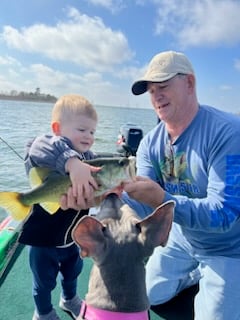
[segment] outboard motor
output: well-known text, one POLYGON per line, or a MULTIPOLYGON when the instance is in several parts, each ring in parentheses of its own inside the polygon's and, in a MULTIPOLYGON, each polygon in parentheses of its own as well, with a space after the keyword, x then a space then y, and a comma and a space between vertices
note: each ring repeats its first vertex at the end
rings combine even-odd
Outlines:
POLYGON ((117 152, 124 156, 128 157, 129 156, 135 156, 138 147, 140 142, 143 137, 143 133, 142 129, 138 126, 134 124, 127 123, 127 124, 121 126, 119 132, 117 144, 117 152))

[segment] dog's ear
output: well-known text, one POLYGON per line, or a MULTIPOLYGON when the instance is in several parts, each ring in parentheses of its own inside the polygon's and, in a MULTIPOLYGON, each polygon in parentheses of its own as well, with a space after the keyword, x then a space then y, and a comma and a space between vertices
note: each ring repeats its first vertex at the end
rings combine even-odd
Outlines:
POLYGON ((143 242, 147 241, 149 245, 155 247, 160 245, 165 246, 167 242, 170 230, 172 225, 174 211, 175 201, 168 201, 159 206, 153 213, 144 219, 137 223, 138 226, 141 230, 141 237, 143 242))
POLYGON ((98 254, 101 254, 104 249, 105 243, 105 238, 103 232, 105 228, 101 222, 94 218, 90 216, 83 216, 79 221, 72 231, 72 238, 77 245, 81 247, 81 257, 92 256, 90 257, 98 256, 98 254))

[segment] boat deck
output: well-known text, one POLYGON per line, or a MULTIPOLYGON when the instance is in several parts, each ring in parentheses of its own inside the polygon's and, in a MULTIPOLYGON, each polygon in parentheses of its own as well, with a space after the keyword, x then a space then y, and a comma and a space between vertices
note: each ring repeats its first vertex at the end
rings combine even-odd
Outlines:
MULTIPOLYGON (((24 247, 15 262, 7 276, 4 280, 0 288, 0 310, 1 320, 7 320, 11 319, 18 320, 31 320, 34 308, 31 293, 31 275, 28 264, 28 256, 27 247, 24 247)), ((192 309, 192 301, 196 288, 190 288, 176 298, 160 307, 156 307, 155 310, 159 315, 152 311, 150 313, 151 320, 169 319, 170 320, 193 320, 192 309)), ((78 292, 83 299, 87 291, 89 274, 91 269, 92 263, 89 258, 84 258, 84 267, 79 279, 78 292)), ((71 318, 58 307, 58 302, 60 294, 60 286, 58 284, 53 293, 52 300, 57 312, 62 320, 68 320, 71 318)))

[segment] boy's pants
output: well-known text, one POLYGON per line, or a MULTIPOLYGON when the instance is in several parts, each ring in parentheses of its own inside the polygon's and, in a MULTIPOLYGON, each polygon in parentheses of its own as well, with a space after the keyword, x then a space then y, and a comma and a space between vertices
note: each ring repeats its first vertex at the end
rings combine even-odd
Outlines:
POLYGON ((39 314, 47 314, 52 310, 51 295, 52 290, 56 287, 58 273, 59 274, 62 288, 62 296, 65 300, 72 299, 76 294, 77 288, 77 278, 81 272, 83 264, 83 262, 79 254, 79 249, 74 243, 70 246, 65 248, 49 247, 41 247, 29 246, 29 259, 30 265, 33 275, 33 296, 35 303, 36 309, 39 314))

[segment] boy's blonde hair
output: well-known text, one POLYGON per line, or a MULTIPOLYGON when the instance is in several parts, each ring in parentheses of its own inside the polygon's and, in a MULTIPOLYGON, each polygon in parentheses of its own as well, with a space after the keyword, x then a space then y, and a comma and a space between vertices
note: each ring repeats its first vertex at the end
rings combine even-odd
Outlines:
POLYGON ((68 119, 68 117, 70 117, 78 115, 82 115, 91 118, 91 119, 96 121, 98 120, 97 113, 94 107, 93 106, 87 99, 80 95, 74 94, 68 94, 59 98, 55 104, 52 111, 52 122, 61 122, 68 119))

